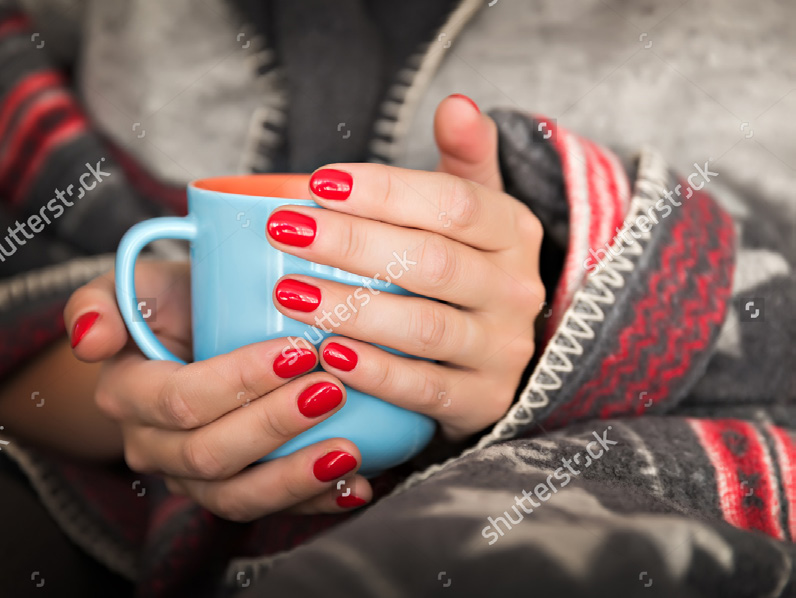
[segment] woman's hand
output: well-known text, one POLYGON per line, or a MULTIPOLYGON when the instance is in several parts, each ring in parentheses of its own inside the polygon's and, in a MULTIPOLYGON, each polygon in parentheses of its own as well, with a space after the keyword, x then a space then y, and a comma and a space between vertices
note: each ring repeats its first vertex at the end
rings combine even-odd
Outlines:
POLYGON ((462 97, 450 97, 439 106, 434 130, 441 153, 440 173, 423 172, 370 164, 333 164, 315 172, 311 180, 312 197, 327 210, 288 206, 273 213, 268 223, 268 241, 281 251, 368 277, 390 281, 414 293, 435 299, 401 296, 298 275, 285 276, 274 289, 274 304, 287 316, 342 336, 327 339, 321 346, 321 366, 351 387, 437 419, 448 438, 459 439, 497 421, 508 409, 533 351, 533 323, 544 301, 544 289, 537 269, 542 232, 540 223, 527 207, 503 192, 497 163, 497 135, 494 123, 462 97), (379 344, 430 361, 423 361, 395 355, 371 344, 379 344))
MULTIPOLYGON (((281 459, 246 467, 310 427, 334 414, 345 402, 345 388, 334 375, 323 371, 305 374, 318 364, 315 348, 291 348, 286 338, 257 343, 201 362, 184 365, 173 362, 147 360, 130 341, 116 303, 112 273, 100 277, 78 290, 71 298, 64 313, 76 355, 85 362, 104 361, 94 399, 103 412, 122 426, 126 462, 134 471, 163 475, 172 491, 187 494, 208 509, 225 518, 244 522, 288 507, 298 512, 338 512, 371 500, 371 488, 365 479, 354 474, 361 460, 356 445, 344 439, 332 439, 309 446, 281 459), (343 498, 333 482, 344 477, 351 492, 343 498)), ((143 262, 138 266, 136 285, 139 295, 159 298, 152 329, 170 350, 184 358, 190 358, 190 276, 188 264, 143 262)))

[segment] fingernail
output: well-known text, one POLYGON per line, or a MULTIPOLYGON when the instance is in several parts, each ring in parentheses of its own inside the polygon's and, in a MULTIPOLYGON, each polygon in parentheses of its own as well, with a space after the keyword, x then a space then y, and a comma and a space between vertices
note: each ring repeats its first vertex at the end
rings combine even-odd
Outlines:
POLYGON ((308 349, 293 349, 288 351, 284 351, 274 360, 273 367, 274 372, 281 378, 290 378, 304 373, 312 369, 316 363, 316 358, 314 353, 308 349))
POLYGON ((336 501, 338 506, 342 508, 354 508, 359 507, 367 503, 365 500, 352 494, 345 496, 341 496, 337 497, 336 501))
POLYGON ((71 336, 71 347, 75 348, 77 345, 91 328, 99 317, 99 312, 87 312, 76 319, 71 336))
POLYGON ((451 98, 459 98, 465 100, 470 103, 473 107, 479 114, 481 113, 480 109, 473 99, 463 94, 457 93, 449 96, 451 98))
POLYGON ((331 342, 323 349, 323 356, 325 361, 333 367, 345 371, 352 371, 357 364, 358 360, 358 356, 352 349, 335 342, 331 342))
POLYGON ((343 476, 351 471, 357 466, 357 462, 354 456, 343 451, 335 450, 325 455, 316 461, 313 468, 314 475, 319 480, 323 482, 327 482, 343 476))
POLYGON ((351 175, 346 172, 334 169, 320 169, 313 174, 310 180, 310 188, 314 194, 324 199, 331 200, 344 200, 349 197, 352 189, 353 180, 351 175))
POLYGON ((318 417, 330 411, 339 405, 343 399, 342 390, 335 384, 328 382, 321 382, 310 386, 301 393, 298 398, 298 406, 299 410, 305 417, 312 418, 318 417))
POLYGON ((314 310, 319 306, 321 299, 321 293, 319 288, 296 280, 286 279, 281 281, 276 285, 275 294, 278 302, 283 306, 289 309, 305 312, 310 312, 314 310))
POLYGON ((277 241, 288 245, 300 247, 306 247, 311 244, 314 239, 316 232, 316 222, 312 217, 292 211, 279 210, 270 215, 267 225, 268 234, 277 241))

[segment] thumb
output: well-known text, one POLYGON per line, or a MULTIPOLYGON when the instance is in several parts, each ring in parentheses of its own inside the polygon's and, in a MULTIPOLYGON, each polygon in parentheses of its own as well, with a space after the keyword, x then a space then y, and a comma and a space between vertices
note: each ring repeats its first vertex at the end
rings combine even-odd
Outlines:
POLYGON ((454 94, 444 99, 438 106, 434 121, 434 132, 436 143, 440 152, 440 160, 436 170, 468 179, 492 189, 503 191, 503 184, 499 168, 497 145, 498 139, 496 124, 489 116, 482 114, 475 103, 469 98, 461 94, 454 94))

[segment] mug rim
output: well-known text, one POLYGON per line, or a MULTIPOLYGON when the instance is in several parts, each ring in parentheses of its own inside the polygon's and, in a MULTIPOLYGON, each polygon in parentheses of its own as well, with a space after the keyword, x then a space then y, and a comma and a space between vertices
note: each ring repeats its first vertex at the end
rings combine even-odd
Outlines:
POLYGON ((310 174, 298 173, 265 173, 261 174, 232 175, 209 177, 191 181, 188 185, 189 189, 217 194, 241 197, 252 197, 306 200, 312 201, 309 191, 310 174), (302 193, 296 198, 295 189, 301 189, 302 193), (287 194, 280 191, 285 188, 292 190, 287 194))

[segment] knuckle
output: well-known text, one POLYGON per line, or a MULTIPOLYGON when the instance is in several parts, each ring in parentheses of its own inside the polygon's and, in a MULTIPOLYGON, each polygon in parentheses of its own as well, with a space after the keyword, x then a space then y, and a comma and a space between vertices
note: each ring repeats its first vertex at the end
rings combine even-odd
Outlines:
POLYGON ((349 329, 357 328, 360 324, 365 325, 366 319, 361 323, 359 322, 362 315, 366 310, 350 308, 352 302, 353 292, 352 290, 350 294, 340 300, 331 311, 340 321, 341 324, 349 329), (345 306, 341 308, 341 314, 336 313, 339 306, 345 306))
POLYGON ((457 177, 450 177, 448 185, 443 185, 443 190, 439 203, 451 224, 458 229, 467 229, 476 223, 478 219, 481 205, 476 190, 476 185, 470 181, 457 177))
POLYGON ((182 446, 182 460, 187 471, 191 473, 192 477, 209 480, 223 477, 225 470, 224 466, 209 447, 200 434, 194 433, 185 440, 182 446))
POLYGON ((448 288, 454 284, 458 271, 457 257, 453 245, 447 239, 435 234, 431 234, 426 237, 422 247, 419 261, 420 275, 432 286, 438 288, 448 288))
POLYGON ((509 389, 502 392, 497 393, 495 399, 489 403, 489 407, 486 413, 487 421, 484 422, 484 425, 490 425, 496 422, 502 418, 510 408, 513 401, 513 389, 509 389))
POLYGON ((286 506, 292 506, 306 500, 308 497, 299 480, 289 472, 282 473, 280 487, 284 493, 286 506))
POLYGON ((381 196, 381 202, 383 209, 395 204, 401 205, 400 197, 396 197, 400 186, 395 184, 394 177, 395 175, 392 169, 383 165, 373 165, 373 174, 376 179, 381 178, 383 181, 383 193, 381 196))
MULTIPOLYGON (((243 390, 247 398, 252 399, 258 398, 263 394, 258 383, 260 380, 256 374, 262 370, 262 363, 254 363, 254 360, 250 358, 250 354, 246 352, 246 358, 239 362, 239 371, 238 388, 243 390)), ((240 392, 235 396, 240 397, 240 392)))
POLYGON ((413 313, 410 323, 410 332, 412 336, 424 352, 435 350, 441 347, 446 338, 447 319, 442 311, 438 309, 437 305, 429 302, 424 302, 419 304, 413 313))
POLYGON ((528 364, 533 356, 535 345, 532 335, 522 335, 511 341, 508 347, 506 358, 506 363, 514 370, 518 370, 522 371, 528 364))
POLYGON ((97 388, 94 395, 94 402, 99 410, 105 415, 111 419, 117 421, 121 420, 123 415, 123 411, 115 393, 108 390, 104 385, 100 384, 97 388))
POLYGON ((374 374, 374 378, 372 381, 374 391, 374 394, 381 394, 384 390, 388 390, 393 386, 395 373, 394 364, 392 359, 387 358, 381 367, 377 368, 374 374))
POLYGON ((206 507, 220 517, 230 521, 241 523, 246 523, 257 518, 258 514, 254 513, 250 506, 245 503, 240 496, 233 492, 227 491, 219 491, 210 498, 204 501, 206 507))
POLYGON ((531 240, 537 244, 541 242, 544 233, 542 224, 538 217, 524 204, 521 203, 519 211, 516 220, 517 227, 521 238, 531 240))
POLYGON ((194 413, 177 378, 170 376, 160 391, 159 398, 159 402, 160 412, 168 423, 180 429, 191 429, 200 425, 201 423, 194 413))
POLYGON ((424 376, 422 381, 418 399, 419 399, 421 408, 428 412, 437 410, 445 402, 441 400, 446 397, 448 393, 444 389, 441 379, 438 376, 431 374, 424 376))
POLYGON ((536 314, 540 311, 546 300, 546 290, 541 281, 536 278, 531 279, 527 279, 512 281, 511 297, 516 298, 517 305, 525 312, 529 312, 535 318, 536 314))
POLYGON ((362 227, 357 227, 354 219, 348 218, 342 218, 340 228, 340 247, 339 252, 344 260, 357 261, 362 257, 365 246, 364 232, 362 232, 362 227))
POLYGON ((124 449, 124 459, 130 469, 139 473, 149 473, 153 470, 149 465, 142 451, 137 448, 134 443, 130 442, 129 440, 125 440, 124 449))
POLYGON ((268 404, 268 401, 258 401, 256 411, 260 427, 265 434, 278 440, 287 440, 293 437, 294 433, 290 426, 285 422, 281 410, 273 406, 268 404))

